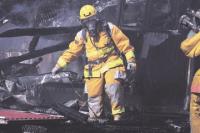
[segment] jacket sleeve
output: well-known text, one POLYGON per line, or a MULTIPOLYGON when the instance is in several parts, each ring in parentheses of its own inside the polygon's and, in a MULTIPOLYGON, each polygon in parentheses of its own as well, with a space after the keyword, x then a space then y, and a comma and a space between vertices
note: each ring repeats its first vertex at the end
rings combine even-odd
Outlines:
POLYGON ((63 52, 61 56, 59 58, 56 65, 58 65, 58 66, 63 68, 64 67, 72 60, 74 59, 82 53, 84 46, 84 40, 82 36, 82 31, 79 31, 75 37, 74 41, 73 41, 69 44, 69 48, 63 52))
POLYGON ((124 53, 126 58, 128 62, 135 62, 135 60, 134 47, 130 45, 130 42, 128 38, 118 27, 113 24, 109 23, 112 26, 110 26, 111 28, 111 32, 113 40, 115 43, 117 47, 120 51, 120 52, 124 53))
POLYGON ((191 37, 188 38, 181 43, 181 49, 185 54, 187 56, 191 58, 195 57, 200 55, 200 32, 196 34, 191 37))

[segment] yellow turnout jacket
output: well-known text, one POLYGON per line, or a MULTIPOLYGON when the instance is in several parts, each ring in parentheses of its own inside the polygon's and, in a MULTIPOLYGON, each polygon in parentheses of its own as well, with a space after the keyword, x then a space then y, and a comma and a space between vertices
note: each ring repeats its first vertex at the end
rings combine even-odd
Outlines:
MULTIPOLYGON (((182 50, 185 54, 187 56, 190 58, 192 58, 196 57, 200 55, 200 32, 198 33, 193 36, 188 38, 181 43, 181 48, 182 50)), ((200 67, 196 72, 193 79, 191 89, 192 92, 200 93, 200 67)))
MULTIPOLYGON (((57 66, 63 67, 67 65, 70 61, 74 59, 85 51, 88 62, 96 61, 101 59, 102 60, 103 59, 104 61, 97 64, 92 64, 92 74, 90 75, 88 74, 89 66, 87 65, 85 66, 84 71, 84 77, 100 77, 101 74, 112 68, 119 66, 123 66, 123 62, 122 60, 117 54, 114 48, 111 44, 111 39, 106 32, 100 32, 99 35, 99 40, 100 41, 96 42, 89 36, 88 32, 85 33, 85 38, 83 34, 84 30, 80 30, 75 37, 74 41, 71 42, 68 49, 64 51, 64 52, 59 58, 57 62, 57 66)), ((122 33, 122 32, 118 27, 113 24, 109 22, 108 21, 108 25, 110 29, 112 38, 119 51, 125 54, 126 59, 130 62, 134 62, 135 60, 134 49, 130 44, 130 42, 126 35, 122 33)))

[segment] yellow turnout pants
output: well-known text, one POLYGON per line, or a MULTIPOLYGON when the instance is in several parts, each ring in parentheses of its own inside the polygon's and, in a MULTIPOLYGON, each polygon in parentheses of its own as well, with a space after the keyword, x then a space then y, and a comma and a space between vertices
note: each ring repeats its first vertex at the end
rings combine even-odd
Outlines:
POLYGON ((97 78, 89 78, 85 79, 85 86, 87 90, 88 94, 89 115, 89 117, 93 118, 97 117, 101 117, 103 110, 103 95, 104 91, 108 96, 111 104, 112 111, 112 115, 120 114, 124 112, 125 112, 124 105, 124 101, 123 90, 121 86, 121 84, 125 76, 124 68, 122 67, 118 67, 110 69, 101 75, 101 77, 97 78))

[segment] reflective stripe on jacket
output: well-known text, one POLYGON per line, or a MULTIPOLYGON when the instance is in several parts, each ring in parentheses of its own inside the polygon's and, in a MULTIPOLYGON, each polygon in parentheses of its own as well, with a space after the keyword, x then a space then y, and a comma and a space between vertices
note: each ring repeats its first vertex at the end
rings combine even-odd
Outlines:
MULTIPOLYGON (((193 36, 188 38, 181 43, 181 48, 182 50, 185 54, 187 56, 191 58, 192 58, 196 57, 200 55, 200 32, 198 33, 193 36)), ((200 93, 200 67, 196 72, 192 82, 191 91, 193 92, 200 93)))
MULTIPOLYGON (((112 54, 115 53, 114 47, 111 45, 110 44, 110 40, 111 40, 108 36, 106 32, 100 32, 99 35, 99 41, 94 43, 93 38, 90 38, 88 32, 86 34, 86 39, 84 39, 83 34, 84 31, 82 30, 77 33, 77 34, 74 41, 71 42, 68 49, 64 51, 64 52, 59 58, 57 64, 58 66, 63 67, 76 57, 80 55, 84 50, 86 51, 86 55, 88 59, 88 61, 95 61, 101 58, 107 58, 106 62, 119 62, 120 58, 116 54, 112 54)), ((111 23, 108 23, 109 27, 111 31, 111 35, 114 42, 117 47, 120 51, 121 52, 125 54, 127 61, 131 62, 135 62, 134 49, 130 44, 130 42, 128 38, 122 32, 118 27, 111 23)), ((112 65, 112 67, 114 67, 122 65, 121 63, 111 63, 112 65)), ((100 66, 103 68, 105 68, 101 65, 97 65, 98 66, 93 66, 93 69, 91 70, 95 70, 100 66)), ((105 63, 102 64, 106 65, 105 63)))

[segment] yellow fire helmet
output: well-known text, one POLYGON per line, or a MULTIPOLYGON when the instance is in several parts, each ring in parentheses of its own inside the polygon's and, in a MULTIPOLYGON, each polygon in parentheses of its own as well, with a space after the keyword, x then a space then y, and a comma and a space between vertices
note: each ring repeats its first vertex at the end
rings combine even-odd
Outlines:
POLYGON ((93 16, 96 15, 96 10, 94 6, 90 5, 84 5, 80 10, 80 20, 83 20, 93 16))

